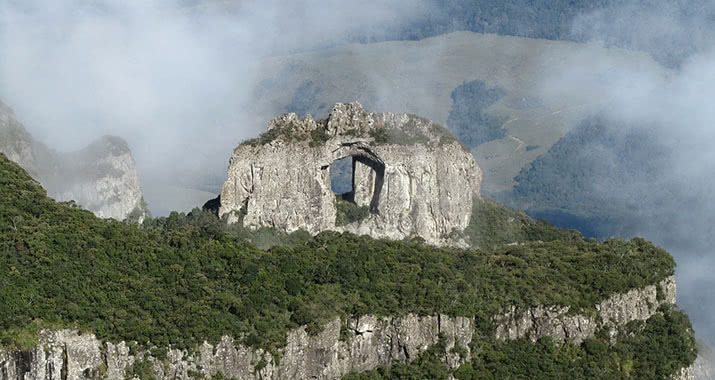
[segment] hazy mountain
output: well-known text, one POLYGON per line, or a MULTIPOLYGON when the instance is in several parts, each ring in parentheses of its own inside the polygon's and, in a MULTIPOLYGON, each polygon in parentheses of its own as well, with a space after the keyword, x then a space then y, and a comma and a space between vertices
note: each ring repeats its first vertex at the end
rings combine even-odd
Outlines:
POLYGON ((58 152, 33 138, 16 118, 14 112, 7 106, 0 102, 0 151, 25 168, 32 176, 46 187, 50 196, 60 201, 72 201, 104 218, 142 220, 148 212, 144 203, 134 160, 126 142, 119 137, 107 136, 103 137, 81 150, 66 153, 58 152))

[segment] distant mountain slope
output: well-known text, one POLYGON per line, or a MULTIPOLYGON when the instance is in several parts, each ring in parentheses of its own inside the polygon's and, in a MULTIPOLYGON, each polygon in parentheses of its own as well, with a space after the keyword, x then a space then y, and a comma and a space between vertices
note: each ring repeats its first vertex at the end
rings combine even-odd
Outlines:
POLYGON ((68 153, 60 153, 35 140, 16 119, 13 110, 0 102, 0 152, 5 154, 12 160, 23 166, 30 174, 47 188, 50 196, 60 201, 73 201, 101 217, 122 220, 128 218, 138 221, 142 221, 147 212, 142 196, 135 164, 127 143, 119 137, 107 136, 101 138, 82 150, 68 153))
POLYGON ((707 253, 715 240, 711 234, 715 219, 708 200, 714 188, 709 178, 702 179, 697 172, 682 172, 679 153, 683 148, 676 139, 663 137, 654 126, 626 123, 598 114, 585 120, 551 147, 548 152, 523 169, 515 179, 517 183, 512 193, 502 195, 503 200, 538 217, 565 228, 575 228, 592 237, 604 238, 612 236, 651 236, 661 244, 695 255, 707 253))
POLYGON ((583 42, 592 39, 603 41, 606 45, 643 51, 648 53, 665 66, 677 66, 699 48, 701 29, 710 25, 715 12, 712 2, 705 0, 628 0, 507 0, 503 1, 481 0, 459 0, 446 2, 438 0, 429 0, 433 11, 407 26, 384 35, 385 39, 420 39, 458 30, 514 36, 583 42), (679 26, 675 29, 671 23, 654 28, 652 23, 663 20, 664 15, 679 26))
POLYGON ((658 223, 667 219, 659 214, 673 210, 673 203, 681 200, 685 194, 677 194, 678 186, 670 181, 670 149, 661 144, 647 127, 626 126, 601 116, 595 116, 587 119, 552 146, 548 152, 534 161, 515 178, 517 182, 513 194, 513 202, 533 214, 570 228, 577 228, 592 236, 602 237, 640 234, 663 228, 658 223), (643 221, 648 221, 654 225, 644 226, 643 221))
MULTIPOLYGON (((489 0, 425 0, 419 3, 423 12, 414 12, 410 21, 397 25, 386 25, 354 33, 347 37, 349 41, 365 43, 401 40, 419 40, 459 31, 464 31, 541 39, 581 42, 592 40, 600 41, 609 46, 638 50, 648 53, 665 66, 676 67, 704 45, 703 33, 712 35, 711 21, 715 14, 715 7, 710 0, 506 0, 499 1, 489 0), (652 27, 660 22, 659 28, 652 27)), ((182 2, 188 12, 199 12, 211 9, 229 12, 242 9, 243 0, 187 0, 182 2)))
POLYGON ((333 103, 359 101, 367 108, 379 111, 396 111, 420 114, 459 133, 465 126, 482 124, 492 130, 489 138, 475 140, 473 152, 485 172, 484 191, 488 193, 511 190, 514 177, 535 158, 543 154, 573 126, 610 100, 601 96, 609 84, 600 78, 607 78, 615 67, 630 67, 665 75, 666 71, 645 54, 617 49, 608 49, 588 44, 460 32, 417 41, 398 41, 351 45, 308 53, 276 57, 261 62, 253 70, 254 102, 249 110, 257 124, 263 124, 277 114, 289 111, 323 116, 333 103), (565 97, 548 89, 550 82, 563 77, 563 73, 578 65, 588 67, 588 74, 582 79, 596 84, 577 96, 565 97), (595 56, 599 58, 599 65, 588 66, 595 56))

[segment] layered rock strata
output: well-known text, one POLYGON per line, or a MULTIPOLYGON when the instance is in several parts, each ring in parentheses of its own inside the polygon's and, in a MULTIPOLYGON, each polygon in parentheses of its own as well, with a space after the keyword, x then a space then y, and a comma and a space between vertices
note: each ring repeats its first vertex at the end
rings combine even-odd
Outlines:
MULTIPOLYGON (((444 360, 452 368, 458 367, 470 354, 470 346, 475 329, 475 318, 461 317, 408 315, 403 317, 387 318, 364 316, 343 322, 339 318, 327 324, 322 332, 313 336, 309 335, 304 327, 291 331, 287 337, 287 345, 280 351, 278 360, 265 351, 244 346, 227 335, 217 344, 204 343, 194 351, 169 349, 165 358, 159 359, 151 356, 147 350, 131 350, 125 341, 116 344, 99 341, 93 334, 82 334, 75 330, 44 332, 37 347, 27 352, 0 352, 0 380, 22 379, 31 380, 92 379, 96 378, 121 379, 133 376, 133 367, 140 363, 148 364, 157 379, 185 379, 218 376, 243 379, 294 379, 298 378, 337 379, 352 371, 366 371, 397 362, 411 361, 438 342, 441 336, 446 344, 444 360)), ((576 315, 570 317, 560 314, 549 320, 535 312, 536 318, 529 321, 525 318, 515 319, 511 311, 494 318, 497 327, 497 337, 501 339, 552 337, 556 340, 578 342, 593 335, 600 326, 616 328, 634 320, 645 320, 654 314, 660 305, 673 303, 675 295, 674 279, 668 278, 659 284, 612 296, 598 304, 596 316, 576 315)), ((675 375, 676 379, 691 380, 694 372, 691 367, 675 375)), ((558 308, 540 307, 533 310, 561 310, 558 308)))
POLYGON ((433 244, 450 244, 454 232, 463 231, 470 221, 474 197, 479 197, 481 172, 472 155, 446 129, 425 119, 410 114, 372 113, 365 111, 359 103, 336 104, 327 119, 315 121, 311 116, 301 119, 295 114, 286 114, 271 121, 268 131, 257 139, 243 143, 235 149, 230 161, 227 179, 221 193, 220 216, 227 215, 229 221, 253 228, 270 227, 289 232, 302 229, 314 234, 325 230, 348 231, 380 238, 400 239, 416 235, 433 244), (331 188, 331 171, 333 162, 350 156, 353 161, 352 191, 341 196, 356 206, 368 208, 370 213, 367 218, 341 226, 336 223, 337 199, 331 188))

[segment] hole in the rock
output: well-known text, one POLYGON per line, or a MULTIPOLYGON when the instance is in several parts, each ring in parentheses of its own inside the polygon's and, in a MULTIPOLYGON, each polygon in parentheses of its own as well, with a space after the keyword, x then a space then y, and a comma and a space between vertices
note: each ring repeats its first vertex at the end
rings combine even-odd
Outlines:
POLYGON ((334 161, 330 166, 331 188, 334 193, 347 200, 353 201, 354 189, 353 182, 354 178, 353 171, 354 171, 353 158, 349 156, 334 161))
POLYGON ((355 161, 352 156, 348 156, 341 159, 336 160, 330 165, 331 185, 332 190, 336 195, 336 226, 340 226, 345 225, 365 219, 369 214, 369 210, 367 206, 359 207, 355 202, 355 161))
POLYGON ((334 193, 338 195, 341 199, 355 204, 355 187, 356 181, 365 180, 356 177, 355 171, 357 163, 365 165, 372 169, 375 175, 372 194, 368 209, 371 214, 379 214, 379 201, 384 181, 385 165, 381 158, 374 153, 370 147, 363 143, 345 143, 342 148, 349 148, 348 155, 335 161, 330 165, 331 187, 334 193))
POLYGON ((385 177, 385 163, 374 153, 370 147, 362 143, 343 144, 343 148, 349 148, 348 155, 332 162, 330 166, 330 187, 337 196, 335 222, 337 226, 349 224, 366 218, 371 214, 379 214, 378 207, 385 177), (358 163, 369 167, 375 174, 372 192, 369 205, 357 205, 355 197, 355 187, 356 181, 362 181, 367 178, 356 178, 355 170, 358 163))

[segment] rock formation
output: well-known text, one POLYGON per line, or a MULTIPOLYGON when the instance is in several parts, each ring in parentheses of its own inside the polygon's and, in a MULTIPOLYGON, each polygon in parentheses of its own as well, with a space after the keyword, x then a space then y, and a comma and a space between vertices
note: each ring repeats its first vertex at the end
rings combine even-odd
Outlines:
POLYGON ((669 277, 659 284, 647 286, 641 289, 634 289, 622 294, 616 294, 604 300, 595 306, 598 315, 573 314, 568 307, 550 306, 539 306, 524 310, 517 310, 513 308, 495 318, 497 338, 503 340, 513 340, 521 338, 526 338, 535 341, 542 337, 548 336, 559 342, 569 341, 579 344, 588 338, 594 336, 598 329, 605 326, 611 331, 611 335, 615 335, 618 327, 633 321, 645 321, 653 315, 661 304, 675 304, 676 298, 676 286, 674 277, 669 277))
POLYGON ((127 143, 118 137, 105 136, 82 150, 69 153, 59 153, 36 141, 16 119, 12 110, 0 102, 0 152, 24 168, 47 189, 49 195, 59 201, 73 201, 94 213, 99 217, 123 220, 127 218, 140 222, 147 213, 143 200, 135 163, 127 143))
POLYGON ((271 227, 290 232, 301 229, 315 234, 325 230, 348 231, 380 238, 399 239, 416 235, 433 244, 451 244, 453 233, 461 231, 469 224, 474 197, 479 197, 481 172, 470 152, 461 145, 446 129, 427 120, 410 114, 372 113, 365 111, 359 103, 336 104, 327 119, 315 121, 311 116, 302 119, 292 112, 272 120, 267 132, 256 139, 245 142, 235 149, 230 161, 228 176, 221 193, 220 216, 227 215, 229 222, 239 222, 248 227, 271 227), (350 156, 353 162, 352 191, 340 197, 355 207, 365 209, 367 217, 361 220, 351 220, 345 225, 336 224, 339 198, 331 190, 331 168, 334 161, 350 156))
MULTIPOLYGON (((336 319, 326 325, 323 331, 316 335, 309 335, 304 327, 291 331, 278 361, 265 351, 244 346, 230 337, 224 337, 216 345, 205 343, 193 351, 170 349, 164 359, 155 358, 144 348, 129 350, 130 344, 102 342, 91 334, 83 334, 75 330, 44 331, 37 347, 28 351, 0 351, 0 380, 22 379, 29 380, 92 379, 97 378, 118 379, 131 378, 135 364, 144 363, 157 379, 211 378, 220 374, 225 378, 254 379, 338 379, 352 371, 366 371, 397 362, 411 361, 438 342, 440 335, 444 336, 446 345, 445 361, 452 368, 457 368, 468 357, 476 320, 467 317, 425 316, 408 315, 392 318, 365 316, 344 321, 336 319)), ((615 330, 633 320, 644 320, 656 313, 660 304, 672 304, 675 299, 674 278, 668 278, 659 284, 611 296, 597 306, 598 317, 576 314, 548 320, 533 319, 515 327, 511 312, 495 317, 498 339, 515 339, 527 336, 534 340, 549 335, 557 340, 577 342, 594 335, 597 328, 608 325, 615 330), (585 320, 592 321, 585 330, 581 328, 585 320), (662 297, 657 297, 658 289, 666 294, 662 297)), ((693 380, 694 368, 687 368, 674 375, 674 379, 693 380)), ((560 308, 539 305, 538 310, 556 310, 560 308)))

